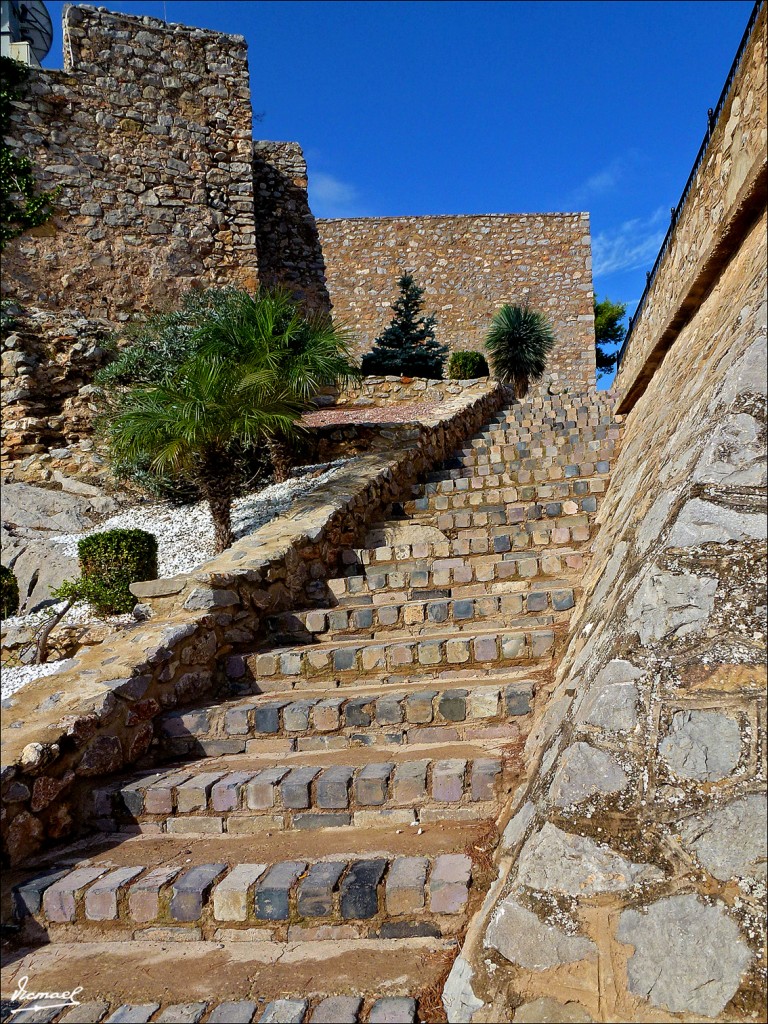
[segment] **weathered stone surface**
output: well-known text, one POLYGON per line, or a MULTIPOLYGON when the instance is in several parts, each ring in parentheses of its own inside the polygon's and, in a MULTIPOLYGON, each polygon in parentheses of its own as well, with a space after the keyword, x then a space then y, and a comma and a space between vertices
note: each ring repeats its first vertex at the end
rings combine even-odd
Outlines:
POLYGON ((509 961, 523 967, 543 971, 558 964, 596 958, 597 948, 592 941, 582 936, 570 935, 558 928, 544 923, 533 913, 522 906, 512 897, 508 897, 497 907, 485 936, 484 945, 496 949, 509 961))
POLYGON ((766 798, 763 794, 752 794, 701 813, 685 820, 679 830, 684 844, 695 853, 700 862, 712 875, 723 881, 736 877, 765 878, 768 843, 766 839, 766 818, 768 810, 766 798))
POLYGON ((768 533, 768 522, 764 514, 752 514, 740 512, 695 497, 687 502, 679 514, 667 540, 667 547, 684 547, 709 543, 723 544, 730 541, 753 540, 765 540, 768 533))
POLYGON ((634 681, 643 677, 644 673, 629 662, 621 659, 614 659, 599 672, 578 706, 576 717, 580 722, 611 731, 631 731, 637 723, 637 704, 639 697, 638 688, 634 681))
POLYGON ((653 568, 645 577, 628 609, 628 619, 638 631, 642 645, 657 641, 679 638, 704 628, 714 608, 714 596, 718 588, 718 580, 710 576, 695 576, 690 573, 673 573, 653 568))
POLYGON ((633 863, 611 849, 588 838, 568 833, 547 822, 538 833, 531 836, 521 851, 518 861, 518 881, 534 889, 562 892, 572 895, 593 895, 597 893, 619 891, 641 882, 660 881, 664 874, 653 865, 633 863))
POLYGON ((660 756, 673 772, 681 778, 714 781, 724 778, 734 770, 740 758, 741 742, 739 723, 733 718, 720 712, 692 710, 675 712, 668 733, 659 744, 660 756))
POLYGON ((617 934, 618 940, 635 948, 628 964, 629 991, 654 1005, 675 1012, 717 1017, 733 995, 753 957, 736 923, 728 916, 723 904, 708 905, 690 893, 659 900, 643 911, 628 909, 621 914, 617 934))
POLYGON ((509 821, 504 831, 502 839, 502 843, 505 849, 510 849, 516 845, 522 838, 535 815, 536 807, 531 801, 527 801, 516 813, 509 821))
POLYGON ((722 484, 734 486, 765 486, 767 477, 764 442, 761 438, 761 425, 755 417, 746 413, 736 413, 720 424, 709 441, 693 471, 692 478, 695 483, 722 484))
POLYGON ((561 806, 578 803, 596 794, 610 794, 624 791, 629 781, 627 775, 612 755, 582 742, 578 742, 568 747, 562 754, 549 791, 549 797, 556 805, 561 806))
POLYGON ((474 993, 471 984, 474 972, 471 966, 462 956, 458 956, 454 962, 443 989, 442 1000, 448 1020, 452 1024, 470 1024, 473 1014, 484 1005, 483 1001, 477 998, 474 993))
POLYGON ((549 997, 544 997, 521 1005, 516 1010, 513 1017, 514 1024, 588 1024, 595 1019, 577 1002, 562 1003, 549 997))

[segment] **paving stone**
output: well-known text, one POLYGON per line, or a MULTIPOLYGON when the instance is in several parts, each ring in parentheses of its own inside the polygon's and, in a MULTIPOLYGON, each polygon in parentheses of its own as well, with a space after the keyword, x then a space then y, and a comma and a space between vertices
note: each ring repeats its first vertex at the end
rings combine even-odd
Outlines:
POLYGON ((558 767, 549 791, 549 797, 558 806, 565 806, 578 803, 596 794, 610 794, 624 791, 629 781, 627 775, 612 755, 582 742, 578 742, 568 747, 560 756, 558 767))
POLYGON ((433 913, 457 913, 465 906, 468 896, 468 888, 471 875, 471 859, 463 854, 445 854, 436 858, 431 872, 429 885, 430 895, 430 908, 433 913))
POLYGON ((402 695, 393 695, 378 698, 375 702, 375 716, 377 724, 382 725, 399 725, 403 720, 402 695))
POLYGON ((494 636, 475 637, 472 641, 472 651, 474 659, 479 662, 485 662, 498 660, 498 638, 494 636))
POLYGON ((286 706, 283 711, 283 728, 288 732, 301 732, 306 731, 309 727, 309 716, 314 703, 313 701, 297 701, 286 706))
POLYGON ((254 775, 254 771, 239 771, 227 775, 213 786, 211 790, 210 804, 212 809, 219 812, 233 811, 239 809, 240 803, 240 795, 245 785, 254 775))
POLYGON ((267 1004, 264 1014, 259 1018, 259 1024, 300 1024, 304 1019, 304 1015, 308 1005, 308 1000, 278 999, 267 1004))
POLYGON ((207 1024, 250 1024, 256 1011, 257 1003, 244 1000, 219 1003, 207 1019, 207 1024))
POLYGON ((354 772, 354 768, 346 765, 337 765, 324 770, 317 781, 316 788, 316 804, 319 808, 332 809, 342 809, 349 807, 349 791, 350 781, 354 772))
POLYGON ((333 651, 332 657, 334 671, 350 671, 356 667, 357 648, 341 648, 333 651))
POLYGON ((128 896, 128 910, 131 920, 137 923, 147 923, 158 918, 160 905, 160 893, 163 887, 173 880, 181 869, 177 867, 169 868, 161 867, 154 869, 131 886, 128 896))
POLYGON ((220 770, 215 772, 205 772, 194 776, 179 785, 176 790, 176 806, 179 813, 186 813, 197 810, 205 810, 210 793, 215 783, 225 775, 224 771, 220 770))
POLYGON ((232 868, 226 877, 217 884, 213 892, 213 911, 215 919, 221 921, 246 921, 248 914, 248 892, 253 883, 265 873, 267 864, 238 864, 232 868))
POLYGON ((476 997, 471 984, 474 972, 471 966, 462 956, 458 956, 454 961, 447 979, 443 988, 442 1001, 448 1016, 448 1020, 457 1024, 470 1024, 476 1011, 484 1006, 484 1002, 476 997))
POLYGON ((689 573, 672 573, 652 567, 647 573, 627 611, 628 621, 633 623, 640 637, 641 644, 645 647, 661 639, 667 644, 674 640, 704 628, 714 609, 714 598, 719 581, 711 576, 699 577, 689 573))
POLYGON ((345 861, 321 862, 314 864, 299 886, 297 906, 299 914, 303 917, 323 917, 330 916, 333 912, 333 895, 339 880, 347 865, 345 861))
POLYGON ((430 690, 412 694, 409 694, 405 703, 406 718, 408 722, 415 724, 426 724, 431 722, 433 717, 433 701, 438 691, 430 690))
POLYGON ((579 706, 577 713, 578 720, 611 731, 631 731, 637 725, 637 705, 639 698, 639 692, 635 680, 642 678, 644 673, 627 661, 620 659, 613 659, 598 673, 579 706))
POLYGON ((173 920, 183 922, 197 921, 201 916, 204 903, 213 884, 226 867, 222 862, 197 866, 186 872, 173 883, 170 903, 170 915, 173 920))
POLYGON ((183 834, 193 833, 198 834, 222 834, 224 830, 222 817, 203 816, 199 815, 191 816, 176 815, 168 820, 166 828, 168 833, 183 834))
POLYGON ((732 773, 738 764, 741 752, 741 729, 736 719, 720 712, 692 710, 675 712, 667 736, 662 739, 659 745, 659 753, 671 770, 681 778, 709 781, 718 781, 732 773))
POLYGON ((314 727, 317 731, 327 732, 334 731, 339 728, 339 710, 343 702, 343 698, 334 698, 320 701, 314 707, 312 713, 312 719, 314 727))
POLYGON ((387 799, 389 778, 394 768, 394 762, 382 762, 367 765, 358 772, 354 781, 354 795, 356 803, 363 806, 376 806, 384 804, 387 799))
POLYGON ((700 863, 715 877, 722 881, 737 877, 765 879, 768 841, 766 837, 765 825, 768 809, 765 796, 761 794, 751 794, 701 812, 685 820, 678 829, 685 847, 694 851, 700 863))
POLYGON ((418 805, 423 801, 426 793, 426 783, 427 771, 430 763, 429 759, 421 759, 416 761, 403 762, 395 766, 392 785, 393 799, 396 803, 418 805))
POLYGON ((305 812, 305 813, 293 815, 292 828, 299 829, 312 830, 333 827, 342 827, 351 824, 351 814, 342 812, 328 813, 305 812))
POLYGON ((523 847, 518 860, 518 881, 534 889, 560 892, 576 896, 588 896, 603 892, 620 891, 642 882, 658 882, 664 878, 663 872, 651 864, 633 863, 604 844, 599 844, 588 838, 568 833, 547 822, 538 833, 531 836, 523 847))
POLYGON ((554 999, 546 997, 522 1004, 516 1011, 513 1018, 514 1024, 588 1024, 595 1020, 579 1003, 572 1001, 562 1003, 554 999))
POLYGON ((471 780, 470 793, 472 801, 482 801, 495 799, 495 784, 501 772, 501 761, 497 758, 488 759, 481 758, 473 761, 471 768, 471 780))
POLYGON ((362 1006, 362 999, 358 997, 336 996, 324 999, 315 1009, 309 1019, 312 1024, 355 1024, 358 1019, 358 1012, 362 1006))
POLYGON ((434 800, 444 802, 458 802, 462 799, 464 788, 464 777, 467 761, 462 759, 450 759, 434 762, 432 772, 432 796, 434 800))
POLYGON ((177 1004, 167 1007, 156 1020, 158 1024, 198 1024, 202 1017, 208 1004, 205 1002, 192 1002, 194 1003, 177 1004))
POLYGON ((393 861, 388 874, 385 889, 386 911, 390 915, 417 913, 425 907, 425 894, 424 889, 429 861, 422 857, 398 857, 393 861))
MULTIPOLYGON (((3 1019, 22 1024, 48 1024, 56 1019, 61 1010, 61 1005, 59 1001, 57 1004, 46 1006, 37 1004, 35 1008, 29 1007, 20 1009, 8 1019, 3 1013, 3 1019)), ((5 1011, 5 1001, 3 1001, 3 1011, 5 1011)))
POLYGON ((76 893, 104 874, 107 869, 102 867, 94 867, 80 868, 70 872, 61 879, 55 882, 44 891, 42 904, 44 915, 50 922, 63 923, 74 921, 76 910, 76 893))
POLYGON ((439 665, 443 659, 444 646, 442 641, 426 641, 419 643, 417 647, 418 659, 419 664, 424 665, 439 665))
POLYGON ((444 719, 455 722, 464 721, 466 717, 467 691, 462 689, 455 689, 451 690, 447 690, 442 693, 438 702, 438 710, 440 714, 444 719))
POLYGON ((505 899, 497 906, 485 936, 484 945, 498 950, 505 959, 522 967, 537 970, 545 970, 560 964, 583 960, 597 960, 597 948, 591 940, 581 936, 568 934, 557 927, 541 922, 537 915, 526 909, 510 896, 505 899))
POLYGON ((530 713, 531 709, 531 703, 532 687, 530 683, 521 683, 517 684, 512 684, 505 689, 504 694, 505 707, 507 715, 514 717, 530 713))
POLYGON ((413 1024, 416 1020, 416 1003, 414 999, 406 997, 384 997, 376 1000, 371 1008, 368 1019, 369 1024, 413 1024))
POLYGON ((126 1004, 120 1007, 105 1020, 104 1024, 146 1024, 152 1016, 160 1007, 160 1003, 152 1003, 150 1004, 126 1004))
POLYGON ((81 1003, 80 1005, 69 1010, 60 1020, 60 1024, 99 1024, 108 1012, 109 1008, 109 1003, 105 1000, 98 999, 81 1003))
POLYGON ((258 883, 255 890, 255 916, 261 920, 287 920, 290 912, 289 899, 290 891, 293 885, 299 877, 306 870, 307 864, 303 861, 285 861, 273 866, 258 883))
POLYGON ((254 713, 254 728, 257 733, 275 734, 279 732, 280 728, 280 711, 285 702, 262 704, 257 706, 254 713))
POLYGON ((473 718, 492 718, 497 716, 499 711, 499 691, 497 687, 490 687, 486 688, 474 688, 468 692, 468 717, 473 718))
POLYGON ((447 621, 449 614, 449 605, 448 601, 437 601, 431 602, 427 605, 427 616, 430 622, 441 623, 447 621))
POLYGON ((717 1017, 735 993, 743 975, 752 960, 752 955, 737 925, 722 903, 707 904, 692 894, 663 898, 640 911, 628 909, 621 912, 617 934, 618 940, 635 948, 627 966, 629 992, 672 1012, 717 1017))
POLYGON ((370 712, 366 708, 371 704, 371 697, 363 697, 348 701, 343 710, 344 720, 345 727, 362 728, 372 725, 372 717, 370 712))
POLYGON ((138 876, 143 871, 143 867, 124 867, 111 872, 94 883, 85 894, 85 915, 87 919, 92 921, 107 920, 116 920, 118 916, 118 893, 120 888, 138 876))
POLYGON ((302 666, 302 660, 300 652, 285 652, 279 656, 279 670, 282 675, 293 676, 301 674, 302 666))
POLYGON ((554 644, 554 633, 550 632, 537 632, 531 634, 531 654, 533 658, 539 658, 551 652, 554 644))
POLYGON ((340 904, 341 915, 344 920, 368 919, 375 916, 378 911, 377 887, 384 873, 387 863, 384 859, 354 861, 342 882, 340 891, 341 895, 340 904))
POLYGON ((70 870, 65 868, 42 873, 14 888, 13 893, 13 904, 14 916, 18 921, 28 916, 36 916, 40 910, 44 891, 54 883, 67 876, 70 870))
POLYGON ((280 793, 282 802, 285 807, 295 809, 304 809, 311 806, 311 783, 320 772, 320 768, 312 766, 300 766, 291 770, 280 784, 280 793))

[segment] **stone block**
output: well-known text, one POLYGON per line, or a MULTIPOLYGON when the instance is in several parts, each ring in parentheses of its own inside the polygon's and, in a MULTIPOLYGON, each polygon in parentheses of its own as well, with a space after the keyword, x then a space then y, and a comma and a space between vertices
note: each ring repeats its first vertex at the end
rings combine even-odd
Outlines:
POLYGON ((512 717, 528 714, 531 710, 532 684, 529 682, 521 682, 519 683, 511 684, 505 689, 504 694, 505 707, 507 715, 512 717))
POLYGON ((467 702, 467 691, 462 689, 445 690, 441 695, 438 702, 438 713, 446 720, 454 722, 460 722, 466 720, 467 702))
POLYGON ((440 856, 435 860, 430 877, 429 887, 430 895, 430 908, 432 913, 458 914, 466 905, 472 866, 470 858, 463 854, 446 854, 440 856))
POLYGON ((209 796, 214 785, 226 773, 220 770, 215 772, 206 772, 194 775, 179 785, 176 790, 176 806, 179 813, 186 813, 193 811, 206 809, 209 796))
POLYGON ((389 649, 389 659, 391 667, 411 665, 414 659, 414 644, 408 644, 398 643, 392 645, 389 649))
POLYGON ((333 915, 334 905, 334 894, 340 878, 347 866, 346 861, 333 861, 315 863, 306 876, 301 882, 298 890, 297 907, 299 915, 303 917, 327 917, 333 915))
POLYGON ((531 654, 533 658, 543 657, 551 653, 554 646, 554 633, 548 631, 546 632, 536 632, 531 634, 531 654))
POLYGON ((280 728, 280 710, 284 706, 283 702, 265 704, 256 706, 254 713, 254 728, 257 733, 268 734, 275 734, 279 732, 280 728))
POLYGON ((406 700, 405 705, 406 720, 410 723, 417 724, 426 724, 432 721, 433 715, 433 699, 437 695, 437 691, 431 690, 409 694, 406 700))
POLYGON ((268 809, 276 805, 276 787, 289 771, 288 767, 279 767, 260 771, 257 775, 246 784, 245 791, 245 798, 247 807, 252 810, 268 809))
POLYGON ((416 1020, 416 1003, 414 999, 407 997, 384 997, 376 1000, 371 1008, 368 1019, 369 1024, 413 1024, 416 1020))
POLYGON ((402 723, 403 719, 402 695, 387 695, 377 699, 374 706, 376 722, 379 725, 398 725, 402 723))
POLYGON ((371 702, 372 698, 368 697, 361 697, 347 702, 343 709, 344 725, 351 728, 364 728, 370 726, 372 722, 372 717, 370 713, 367 709, 371 702))
POLYGON ((191 922, 199 920, 203 907, 211 888, 216 880, 226 868, 226 864, 220 863, 197 866, 186 872, 173 883, 170 902, 170 916, 174 921, 185 922, 191 922))
POLYGON ((293 828, 300 830, 313 830, 332 827, 342 827, 351 824, 351 814, 339 812, 333 813, 323 813, 307 812, 294 815, 292 821, 293 828))
POLYGON ((481 758, 473 761, 471 767, 471 774, 470 793, 472 801, 482 801, 494 799, 496 782, 501 773, 501 761, 497 758, 481 758))
POLYGON ((180 867, 168 868, 162 867, 154 869, 131 886, 128 895, 128 912, 131 919, 137 923, 147 923, 154 920, 159 916, 161 890, 178 874, 180 867))
POLYGON ((334 671, 350 671, 356 668, 357 648, 340 648, 333 651, 332 658, 334 671))
POLYGON ((470 654, 470 644, 469 640, 463 639, 451 639, 445 642, 446 661, 450 664, 458 664, 465 663, 469 660, 470 654))
POLYGON ((385 859, 376 859, 356 861, 351 866, 342 882, 340 890, 340 903, 341 915, 344 920, 370 919, 378 913, 378 902, 377 887, 383 876, 387 863, 385 859))
POLYGON ((383 646, 371 646, 362 648, 361 658, 363 671, 368 672, 386 668, 386 648, 383 646))
POLYGON ((74 921, 76 912, 76 899, 78 891, 83 889, 105 873, 107 869, 102 867, 94 867, 80 868, 70 872, 47 888, 43 895, 42 907, 45 918, 52 923, 65 923, 74 921))
MULTIPOLYGON (((59 1024, 93 1024, 102 1020, 109 1011, 109 1003, 102 999, 83 1002, 71 1009, 60 1018, 59 1024)), ((16 1014, 15 1020, 23 1020, 20 1014, 16 1014)))
POLYGON ((434 762, 432 770, 432 797, 435 801, 444 802, 458 802, 462 799, 464 788, 464 776, 467 764, 465 759, 448 759, 434 762))
POLYGON ((425 883, 429 861, 422 857, 398 857, 393 862, 388 873, 385 889, 386 910, 388 915, 396 915, 416 913, 424 909, 425 903, 425 883))
POLYGON ((443 643, 440 641, 423 641, 418 643, 418 664, 430 666, 441 664, 443 651, 443 643))
POLYGON ((198 815, 176 815, 167 821, 167 832, 175 834, 223 834, 223 819, 219 817, 198 815))
POLYGON ((219 921, 244 921, 248 918, 249 902, 248 897, 250 888, 265 872, 267 865, 263 864, 237 864, 222 881, 217 884, 213 892, 213 908, 214 918, 219 921))
POLYGON ((354 797, 357 804, 363 806, 378 806, 385 803, 388 795, 388 782, 394 767, 393 762, 381 762, 366 765, 358 772, 354 781, 354 797))
POLYGON ((546 611, 549 605, 547 592, 530 592, 526 598, 526 610, 529 612, 535 612, 546 611))
POLYGON ((472 639, 472 649, 473 657, 476 662, 490 662, 498 660, 499 655, 498 646, 498 636, 483 636, 472 639))
POLYGON ((284 807, 294 809, 304 809, 311 806, 311 783, 320 772, 320 768, 312 766, 300 766, 291 770, 279 785, 281 800, 284 807))
POLYGON ((468 695, 467 713, 469 718, 492 718, 497 716, 499 709, 499 691, 497 687, 473 688, 468 695))
POLYGON ((110 1015, 103 1024, 146 1024, 159 1008, 160 1003, 151 1003, 149 1004, 125 1004, 121 1006, 110 1015))
POLYGON ((298 701, 286 705, 283 711, 283 728, 288 732, 303 732, 308 730, 310 713, 314 703, 313 701, 298 701))
POLYGON ((316 785, 316 804, 318 808, 329 809, 343 809, 349 806, 349 786, 354 770, 351 766, 337 765, 325 769, 320 776, 316 785))
POLYGON ((354 1024, 358 1019, 358 1014, 363 1002, 361 998, 348 996, 333 996, 322 1000, 315 1009, 310 1018, 311 1024, 354 1024))
POLYGON ((226 712, 224 718, 224 730, 227 735, 247 735, 250 731, 250 721, 252 713, 256 708, 255 704, 250 703, 233 708, 226 712))
POLYGON ((250 1024, 256 1011, 257 1003, 246 1000, 224 1002, 215 1007, 207 1019, 207 1024, 250 1024))
POLYGON ((449 613, 449 606, 448 601, 432 601, 427 604, 427 617, 430 622, 439 623, 447 621, 449 613))
POLYGON ((305 861, 284 861, 273 866, 257 884, 254 895, 256 918, 260 920, 287 920, 290 913, 290 893, 293 886, 306 869, 307 865, 305 861))
POLYGON ((85 895, 85 918, 92 921, 116 920, 118 916, 118 894, 120 889, 142 873, 143 867, 125 867, 114 870, 95 882, 88 890, 85 895))
POLYGON ((309 1000, 285 999, 277 999, 267 1004, 263 1014, 259 1019, 259 1024, 302 1024, 309 1000))
POLYGON ((208 1004, 205 1002, 192 1002, 194 1003, 177 1004, 167 1007, 156 1020, 158 1024, 198 1024, 202 1017, 208 1004))
POLYGON ((319 701, 314 707, 312 711, 312 723, 315 729, 320 732, 329 732, 334 731, 339 728, 340 721, 339 716, 339 710, 343 702, 343 698, 332 698, 325 700, 319 701))
POLYGON ((236 811, 240 806, 240 797, 245 785, 254 775, 254 771, 238 771, 227 775, 212 786, 210 802, 213 810, 219 812, 236 811))

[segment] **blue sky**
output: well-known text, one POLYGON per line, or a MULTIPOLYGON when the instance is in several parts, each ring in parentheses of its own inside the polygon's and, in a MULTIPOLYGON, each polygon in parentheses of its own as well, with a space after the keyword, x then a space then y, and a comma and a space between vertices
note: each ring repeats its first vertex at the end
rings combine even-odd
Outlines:
MULTIPOLYGON (((635 307, 706 128, 706 108, 715 105, 752 8, 752 0, 595 0, 517 2, 390 0, 308 0, 214 0, 128 0, 101 4, 111 9, 245 35, 248 45, 254 111, 264 115, 254 134, 262 138, 299 141, 309 163, 311 206, 318 217, 589 210, 591 218, 596 293, 635 307)), ((48 2, 57 35, 47 65, 61 66, 61 2, 48 2)))

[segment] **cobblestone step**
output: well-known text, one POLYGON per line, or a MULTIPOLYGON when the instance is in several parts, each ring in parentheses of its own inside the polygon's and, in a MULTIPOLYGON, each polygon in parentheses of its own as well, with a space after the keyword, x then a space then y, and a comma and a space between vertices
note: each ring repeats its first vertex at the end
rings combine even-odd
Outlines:
POLYGON ((381 685, 360 693, 328 696, 326 691, 297 700, 275 700, 268 695, 246 698, 201 709, 169 712, 159 722, 158 730, 163 752, 169 757, 190 756, 218 757, 224 754, 334 750, 373 745, 408 745, 507 737, 511 739, 519 735, 530 713, 534 681, 529 679, 492 683, 483 678, 474 680, 435 681, 434 685, 407 688, 381 685))
POLYGON ((453 935, 460 929, 469 894, 473 863, 465 853, 445 854, 433 858, 416 856, 336 856, 313 861, 306 858, 264 863, 226 862, 224 845, 221 860, 189 867, 178 865, 151 867, 139 864, 110 868, 104 864, 80 863, 55 874, 35 875, 13 890, 14 917, 29 942, 44 934, 52 941, 88 941, 96 930, 100 939, 110 941, 155 939, 171 941, 248 939, 254 941, 305 941, 453 935))
POLYGON ((446 468, 428 474, 424 483, 414 485, 414 495, 451 495, 460 491, 473 491, 494 488, 544 486, 563 481, 582 481, 605 477, 610 471, 610 462, 605 460, 567 465, 554 465, 545 463, 545 468, 541 468, 543 459, 529 459, 531 468, 510 469, 506 467, 494 470, 491 464, 481 467, 461 467, 446 468))
MULTIPOLYGON (((328 590, 340 600, 343 596, 362 593, 366 588, 363 579, 380 574, 403 573, 406 587, 449 586, 490 580, 493 572, 493 579, 506 579, 510 573, 525 579, 583 569, 584 559, 580 551, 566 547, 561 538, 558 545, 520 554, 513 553, 511 539, 509 545, 501 538, 513 536, 509 531, 496 531, 496 536, 484 530, 429 544, 425 543, 346 550, 341 557, 349 575, 328 581, 328 590), (525 569, 500 568, 502 563, 525 562, 525 569), (531 562, 537 563, 534 572, 531 562)), ((399 583, 379 581, 379 587, 398 587, 399 583)), ((530 549, 531 537, 527 535, 524 547, 530 549)))
POLYGON ((459 631, 478 623, 484 626, 488 619, 503 627, 525 628, 527 618, 536 616, 539 624, 544 624, 542 616, 552 622, 572 609, 575 602, 573 589, 568 587, 552 588, 538 587, 523 593, 492 594, 463 598, 437 598, 430 600, 409 599, 388 595, 389 600, 381 603, 360 603, 352 606, 287 612, 269 618, 268 625, 272 634, 306 636, 321 639, 342 639, 351 634, 372 638, 385 638, 388 632, 396 630, 418 635, 430 628, 451 624, 459 631))
POLYGON ((238 765, 211 767, 203 761, 140 776, 132 782, 97 788, 91 793, 93 823, 103 831, 163 834, 232 834, 289 829, 311 829, 374 824, 408 825, 417 821, 478 819, 492 816, 505 784, 501 757, 457 756, 442 758, 394 757, 390 760, 377 760, 366 753, 362 758, 349 751, 347 763, 263 763, 239 759, 238 765))
MULTIPOLYGON (((594 477, 590 479, 557 481, 532 485, 482 487, 458 489, 450 493, 432 493, 405 501, 402 506, 407 515, 429 511, 439 512, 457 509, 475 510, 514 505, 527 506, 530 502, 548 509, 551 503, 579 502, 583 498, 604 493, 607 487, 607 477, 594 477)), ((561 515, 559 511, 547 514, 561 515)), ((457 484, 463 481, 450 481, 457 484)))
POLYGON ((554 649, 554 630, 545 628, 513 631, 465 631, 459 636, 453 632, 432 634, 429 638, 386 640, 353 640, 314 644, 265 651, 247 656, 245 661, 258 692, 295 690, 324 678, 331 678, 338 686, 374 673, 379 678, 388 672, 403 676, 416 672, 426 677, 448 667, 499 667, 551 657, 554 649))

